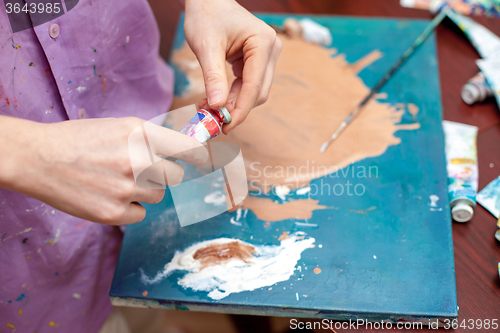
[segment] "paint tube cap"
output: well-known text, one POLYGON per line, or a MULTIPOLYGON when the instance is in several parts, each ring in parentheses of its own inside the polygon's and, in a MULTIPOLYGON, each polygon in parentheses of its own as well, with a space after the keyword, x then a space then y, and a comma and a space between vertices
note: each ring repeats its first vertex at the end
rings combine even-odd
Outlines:
POLYGON ((459 203, 453 207, 451 213, 452 211, 452 216, 455 221, 458 222, 468 222, 473 216, 473 208, 469 205, 465 203, 459 203))
POLYGON ((462 88, 461 92, 461 96, 463 100, 466 104, 471 105, 477 102, 481 102, 482 94, 480 89, 477 85, 470 83, 466 83, 462 88))
POLYGON ((230 123, 232 120, 232 118, 228 110, 223 106, 218 109, 217 110, 221 116, 222 119, 225 124, 230 123))

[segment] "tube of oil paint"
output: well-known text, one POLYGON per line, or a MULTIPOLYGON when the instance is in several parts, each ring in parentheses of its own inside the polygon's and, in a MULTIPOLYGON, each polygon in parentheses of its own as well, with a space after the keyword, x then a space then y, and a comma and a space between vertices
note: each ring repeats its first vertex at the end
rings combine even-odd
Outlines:
POLYGON ((476 63, 481 70, 485 77, 485 79, 491 90, 496 99, 498 105, 500 108, 500 57, 498 58, 493 57, 486 59, 480 59, 476 60, 476 63))
POLYGON ((179 132, 187 135, 195 139, 201 143, 203 143, 219 135, 222 130, 222 125, 231 122, 232 119, 230 114, 224 106, 216 110, 208 109, 210 110, 201 109, 197 111, 197 114, 192 117, 179 131, 179 132))
POLYGON ((451 211, 453 219, 458 222, 467 222, 473 217, 473 209, 476 203, 476 195, 478 187, 478 178, 477 155, 476 141, 478 128, 474 126, 447 121, 443 121, 443 128, 445 136, 445 150, 447 163, 448 185, 448 189, 451 211))
POLYGON ((465 34, 483 59, 494 58, 500 57, 500 37, 495 34, 482 25, 470 18, 452 11, 448 11, 447 15, 465 34))
POLYGON ((481 71, 474 76, 470 79, 467 82, 462 88, 461 92, 461 96, 464 102, 469 105, 482 102, 487 98, 493 96, 493 93, 489 85, 486 81, 484 74, 481 71))
MULTIPOLYGON (((197 140, 198 142, 203 143, 219 135, 222 130, 223 124, 229 123, 232 119, 230 114, 226 108, 223 106, 220 108, 215 110, 209 109, 210 110, 200 109, 179 131, 179 132, 187 135, 197 140)), ((177 158, 158 154, 159 157, 172 161, 177 161, 177 158)))

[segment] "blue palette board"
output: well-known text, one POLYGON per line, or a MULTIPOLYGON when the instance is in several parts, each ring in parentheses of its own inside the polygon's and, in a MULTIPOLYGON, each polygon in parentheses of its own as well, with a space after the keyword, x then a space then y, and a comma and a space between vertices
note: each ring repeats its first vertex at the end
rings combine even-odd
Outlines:
MULTIPOLYGON (((442 320, 457 318, 457 306, 451 221, 447 191, 441 107, 435 35, 431 36, 381 89, 388 94, 387 103, 414 103, 420 110, 416 118, 422 127, 417 130, 395 132, 401 143, 390 147, 382 155, 362 160, 352 165, 368 168, 377 165, 379 177, 362 179, 367 194, 360 196, 314 196, 320 205, 340 207, 336 210, 315 210, 309 222, 319 227, 303 229, 291 219, 272 223, 273 228, 263 228, 265 221, 259 220, 251 210, 241 221, 242 227, 228 223, 236 212, 227 212, 200 223, 180 227, 168 188, 162 203, 146 206, 147 214, 144 221, 127 227, 110 294, 113 304, 243 314, 270 315, 348 320, 357 319, 396 321, 401 320, 419 321, 442 320), (196 291, 181 286, 177 283, 187 272, 178 270, 156 284, 144 284, 141 279, 141 269, 147 276, 155 276, 173 257, 176 251, 182 251, 195 243, 222 237, 238 239, 256 245, 279 245, 278 237, 283 230, 293 232, 304 231, 321 245, 305 250, 297 264, 310 269, 297 272, 288 280, 271 286, 232 294, 220 300, 209 298, 206 291, 196 291), (432 194, 440 198, 434 210, 430 208, 432 194), (355 214, 370 207, 378 207, 368 213, 355 214), (321 267, 321 274, 314 274, 313 267, 321 267)), ((358 74, 368 87, 372 87, 430 22, 424 20, 364 18, 330 16, 307 16, 329 28, 333 35, 334 46, 351 64, 376 48, 385 55, 358 74)), ((266 23, 281 26, 287 17, 305 17, 293 15, 257 14, 266 23)), ((181 18, 173 47, 178 49, 184 43, 183 23, 181 18)), ((184 74, 176 69, 176 93, 180 93, 185 86, 184 74)), ((401 123, 412 123, 412 116, 405 113, 401 123)), ((331 178, 323 178, 322 182, 336 182, 331 178)), ((353 175, 346 174, 347 181, 353 175)))

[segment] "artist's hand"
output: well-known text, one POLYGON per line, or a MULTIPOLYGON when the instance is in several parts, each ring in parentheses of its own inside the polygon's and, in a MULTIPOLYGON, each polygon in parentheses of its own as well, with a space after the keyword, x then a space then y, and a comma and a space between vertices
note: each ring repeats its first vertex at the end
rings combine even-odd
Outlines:
POLYGON ((186 0, 185 8, 186 12, 184 28, 187 42, 197 57, 202 68, 205 82, 207 99, 201 101, 198 107, 209 107, 215 109, 225 105, 230 112, 233 120, 230 124, 224 125, 223 131, 227 134, 244 120, 252 108, 264 103, 268 97, 272 82, 275 68, 282 46, 281 42, 273 29, 250 13, 233 0, 186 0), (234 74, 237 78, 229 89, 225 66, 226 59, 231 63, 234 74))
POLYGON ((10 144, 17 148, 9 156, 6 174, 10 180, 8 188, 31 196, 69 214, 88 220, 104 224, 117 225, 139 222, 145 217, 145 210, 138 202, 154 204, 160 202, 165 194, 162 184, 174 186, 181 182, 184 174, 181 165, 164 159, 148 168, 147 181, 156 186, 139 187, 134 179, 134 171, 142 170, 151 165, 150 155, 159 154, 176 157, 194 165, 202 164, 209 157, 202 145, 195 140, 181 133, 134 118, 74 120, 51 124, 43 124, 11 118, 15 127, 26 129, 21 135, 17 132, 10 144), (133 144, 145 151, 142 160, 130 152, 130 148, 133 144), (146 127, 148 143, 152 150, 148 152, 142 129, 146 127), (134 140, 139 142, 131 142, 130 135, 134 130, 138 132, 134 140))

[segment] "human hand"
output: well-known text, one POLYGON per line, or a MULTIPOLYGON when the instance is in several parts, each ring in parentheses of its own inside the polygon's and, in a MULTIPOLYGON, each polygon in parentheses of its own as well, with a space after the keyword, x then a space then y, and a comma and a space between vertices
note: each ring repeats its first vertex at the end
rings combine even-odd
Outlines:
MULTIPOLYGON (((131 133, 139 128, 140 139, 145 140, 141 129, 147 128, 147 138, 152 156, 158 154, 175 157, 195 165, 203 165, 208 158, 206 150, 196 140, 175 131, 149 123, 137 118, 101 119, 74 120, 51 124, 40 124, 23 120, 23 126, 29 129, 16 145, 20 154, 16 169, 10 168, 11 189, 32 196, 62 211, 81 218, 95 222, 113 225, 129 224, 141 221, 145 216, 145 210, 138 202, 154 204, 163 200, 164 188, 160 184, 175 186, 181 182, 184 173, 180 164, 163 159, 151 166, 151 161, 148 151, 145 159, 131 157, 131 133), (144 171, 151 186, 139 186, 133 176, 137 168, 144 171)), ((136 146, 147 148, 142 140, 136 146)))
POLYGON ((273 29, 242 7, 235 0, 186 0, 184 29, 187 42, 199 61, 202 68, 205 83, 207 99, 200 101, 199 107, 216 109, 224 105, 230 112, 232 117, 231 123, 224 125, 223 131, 226 135, 236 126, 243 122, 252 108, 262 104, 267 100, 272 83, 275 68, 282 46, 281 42, 273 29), (225 60, 232 64, 232 69, 236 79, 229 90, 225 60))

